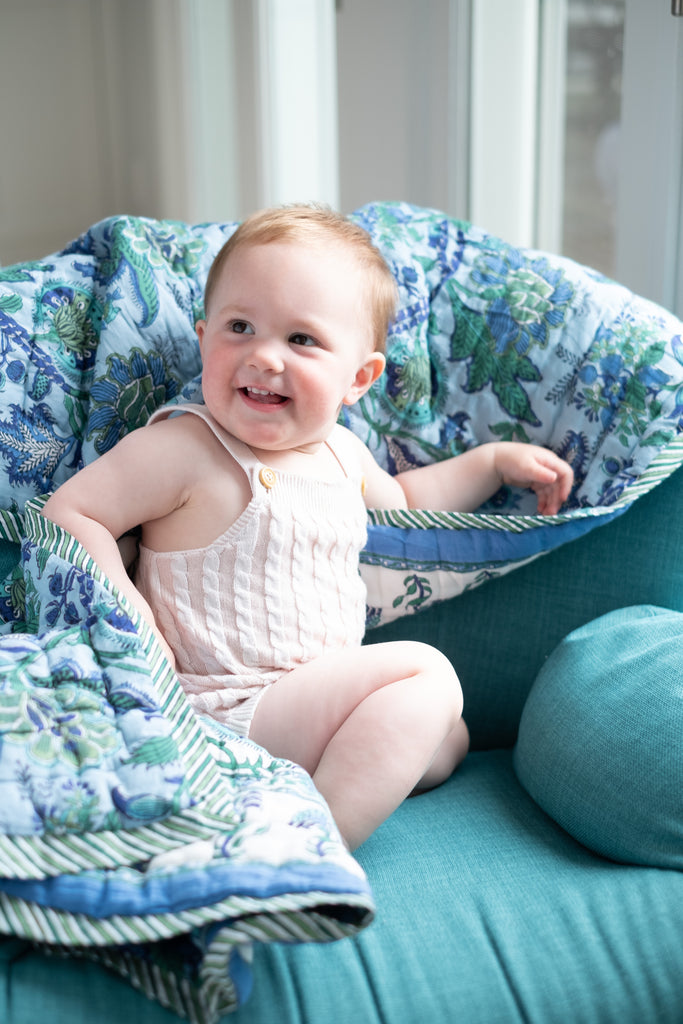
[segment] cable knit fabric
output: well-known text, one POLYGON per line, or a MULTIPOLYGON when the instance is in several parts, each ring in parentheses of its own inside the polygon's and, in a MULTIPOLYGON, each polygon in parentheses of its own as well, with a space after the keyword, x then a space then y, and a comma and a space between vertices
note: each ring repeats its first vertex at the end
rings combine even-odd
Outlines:
MULTIPOLYGON (((255 708, 265 688, 291 669, 332 650, 361 643, 365 624, 365 588, 359 574, 359 553, 366 540, 366 512, 362 496, 362 477, 345 428, 337 426, 327 444, 340 465, 340 479, 330 482, 272 470, 257 459, 248 447, 221 428, 203 405, 185 405, 181 411, 201 417, 247 475, 253 499, 234 524, 206 548, 157 553, 141 545, 136 584, 153 609, 157 622, 175 653, 179 678, 194 709, 247 736, 255 708)), ((163 418, 180 409, 162 409, 152 419, 163 418)))

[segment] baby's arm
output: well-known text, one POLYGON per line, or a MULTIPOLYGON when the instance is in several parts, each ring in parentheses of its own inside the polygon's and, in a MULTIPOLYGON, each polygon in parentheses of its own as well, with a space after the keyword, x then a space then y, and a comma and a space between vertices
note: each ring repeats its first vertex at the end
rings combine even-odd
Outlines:
POLYGON ((168 656, 172 659, 171 652, 157 628, 152 611, 127 574, 116 540, 135 526, 168 514, 182 501, 183 481, 181 473, 172 471, 184 462, 175 449, 172 459, 165 454, 171 434, 165 423, 135 431, 128 435, 111 450, 68 480, 49 498, 42 511, 44 516, 53 521, 77 538, 96 563, 155 630, 168 656))
POLYGON ((569 496, 573 480, 572 468, 566 462, 547 449, 536 445, 510 442, 493 442, 483 444, 460 455, 431 465, 404 472, 392 478, 377 465, 368 451, 368 455, 376 470, 368 463, 366 467, 366 504, 370 507, 403 507, 455 511, 473 511, 494 494, 502 484, 532 489, 537 494, 539 514, 555 514, 569 496))

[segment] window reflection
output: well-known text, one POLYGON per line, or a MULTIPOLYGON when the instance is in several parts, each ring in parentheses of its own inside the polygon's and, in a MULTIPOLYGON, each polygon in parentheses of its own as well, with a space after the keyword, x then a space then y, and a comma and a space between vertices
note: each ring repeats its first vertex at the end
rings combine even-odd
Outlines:
POLYGON ((568 0, 565 153, 564 174, 563 253, 613 276, 615 257, 615 227, 618 169, 618 144, 621 107, 621 90, 625 5, 624 0, 605 2, 586 0, 568 0))

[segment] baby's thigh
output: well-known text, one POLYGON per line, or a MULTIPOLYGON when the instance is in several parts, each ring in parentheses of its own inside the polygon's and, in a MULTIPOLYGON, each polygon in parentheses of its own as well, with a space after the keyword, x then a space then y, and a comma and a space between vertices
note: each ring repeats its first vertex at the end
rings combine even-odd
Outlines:
POLYGON ((452 664, 437 649, 419 642, 397 641, 330 652, 289 672, 268 688, 259 701, 249 735, 274 755, 291 759, 312 771, 332 738, 357 707, 378 690, 399 683, 413 686, 416 700, 461 710, 463 697, 452 664))

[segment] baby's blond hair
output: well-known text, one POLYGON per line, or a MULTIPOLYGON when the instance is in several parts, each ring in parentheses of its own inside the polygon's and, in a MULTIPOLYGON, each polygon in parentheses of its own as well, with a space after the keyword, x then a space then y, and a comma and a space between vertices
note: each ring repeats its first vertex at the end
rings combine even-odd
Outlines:
POLYGON ((242 222, 215 257, 207 278, 204 297, 205 311, 207 315, 217 282, 229 257, 242 247, 280 242, 304 242, 332 240, 346 245, 362 269, 371 316, 374 349, 383 353, 388 330, 396 314, 398 303, 398 289, 394 278, 381 253, 363 228, 326 206, 315 204, 297 204, 258 211, 242 222))

